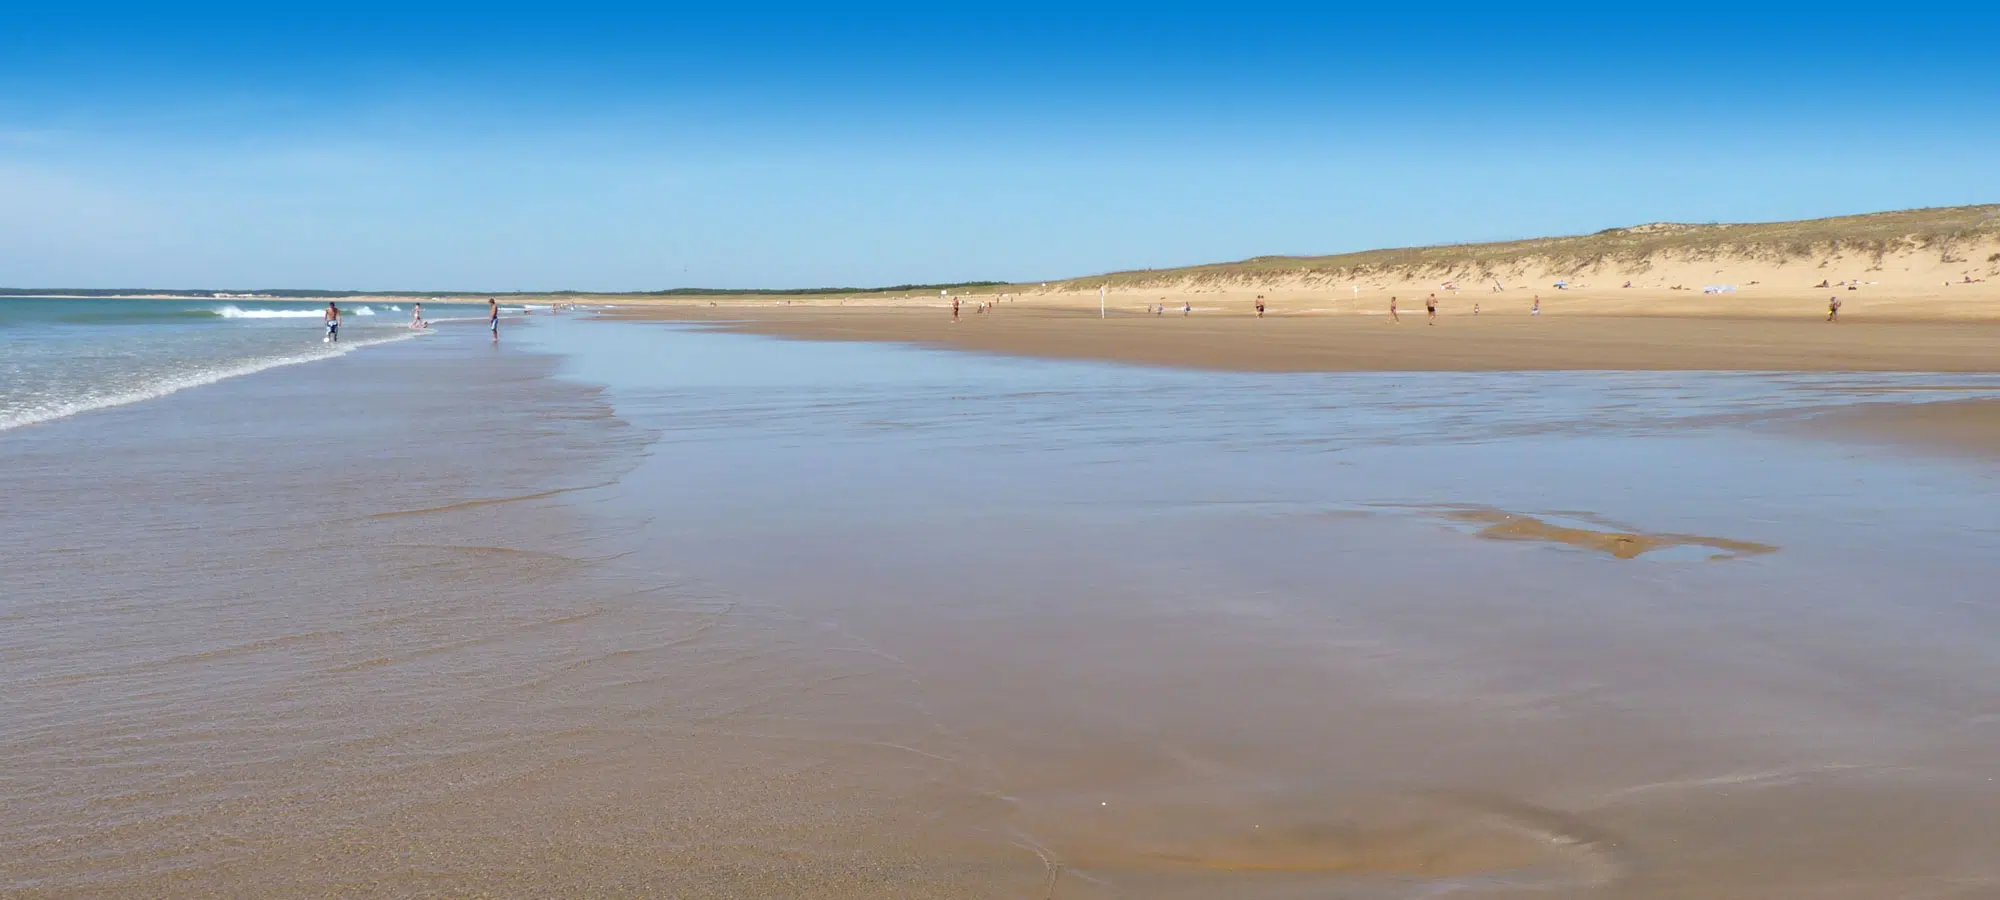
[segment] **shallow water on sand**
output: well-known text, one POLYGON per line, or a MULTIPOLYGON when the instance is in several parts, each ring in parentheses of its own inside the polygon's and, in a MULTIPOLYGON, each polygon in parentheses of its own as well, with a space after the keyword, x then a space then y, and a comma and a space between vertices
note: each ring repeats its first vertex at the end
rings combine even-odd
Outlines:
MULTIPOLYGON (((1634 896, 1774 897, 1979 896, 1999 890, 2000 613, 1988 589, 2000 537, 2000 471, 1987 463, 1796 439, 1764 426, 1936 378, 1574 374, 1225 375, 982 357, 877 345, 784 342, 660 326, 556 319, 513 331, 497 350, 475 332, 380 348, 0 436, 0 493, 21 536, 0 550, 0 798, 0 891, 30 896, 386 895, 1195 897, 1634 896), (1596 540, 1484 540, 1465 510, 1523 513, 1572 532, 1681 536, 1777 549, 1738 555, 1600 552, 1596 540)), ((2000 393, 2000 382, 1954 376, 1927 399, 2000 393)))

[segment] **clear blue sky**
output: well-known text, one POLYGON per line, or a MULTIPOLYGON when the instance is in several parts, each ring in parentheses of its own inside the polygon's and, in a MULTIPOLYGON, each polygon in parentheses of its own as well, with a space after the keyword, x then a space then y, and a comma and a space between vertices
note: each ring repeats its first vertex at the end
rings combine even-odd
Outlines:
POLYGON ((1033 280, 1248 257, 1583 232, 1646 221, 1752 221, 2000 200, 2000 13, 1972 4, 1887 7, 1730 3, 1543 5, 1380 4, 1367 12, 1243 3, 1205 7, 1041 4, 706 8, 357 2, 319 10, 193 3, 170 9, 87 3, 12 4, 0 16, 0 286, 536 290, 848 285, 983 279, 1033 280))

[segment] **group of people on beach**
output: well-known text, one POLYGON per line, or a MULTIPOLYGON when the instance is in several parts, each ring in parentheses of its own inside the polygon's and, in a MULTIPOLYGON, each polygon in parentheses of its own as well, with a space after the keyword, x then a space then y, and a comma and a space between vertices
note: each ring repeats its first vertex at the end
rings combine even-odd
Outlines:
MULTIPOLYGON (((1427 298, 1425 304, 1428 325, 1436 325, 1438 316, 1439 302, 1435 293, 1431 293, 1427 298)), ((1397 297, 1391 295, 1388 306, 1389 320, 1390 324, 1400 324, 1400 318, 1397 297)), ((1539 317, 1541 306, 1538 293, 1533 298, 1529 314, 1534 317, 1539 317)), ((1481 313, 1481 305, 1475 301, 1472 314, 1476 316, 1481 313)), ((1257 306, 1258 315, 1261 319, 1263 313, 1263 304, 1260 296, 1257 306)))
MULTIPOLYGON (((326 332, 323 342, 330 343, 338 342, 342 314, 335 301, 329 301, 323 315, 326 332)), ((493 342, 498 342, 499 310, 496 299, 489 298, 488 320, 493 342)), ((409 328, 414 329, 428 329, 431 325, 424 317, 421 303, 414 303, 409 328)))
MULTIPOLYGON (((982 314, 990 309, 996 311, 999 307, 999 300, 980 300, 975 309, 975 313, 982 314)), ((952 320, 955 322, 959 321, 961 312, 961 297, 953 296, 951 302, 952 320)))

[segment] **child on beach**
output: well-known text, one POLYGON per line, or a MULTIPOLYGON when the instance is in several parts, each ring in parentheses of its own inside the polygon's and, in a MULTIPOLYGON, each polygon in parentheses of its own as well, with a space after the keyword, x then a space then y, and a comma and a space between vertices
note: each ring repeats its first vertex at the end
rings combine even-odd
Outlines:
POLYGON ((1539 315, 1540 305, 1539 296, 1537 293, 1534 297, 1531 309, 1531 316, 1538 317, 1539 315))
POLYGON ((1389 312, 1391 323, 1399 323, 1400 319, 1397 306, 1397 297, 1391 296, 1389 303, 1389 312))
POLYGON ((1826 322, 1837 322, 1840 308, 1842 304, 1839 297, 1837 295, 1830 297, 1826 322))
POLYGON ((412 318, 410 326, 413 329, 420 329, 427 328, 428 324, 424 319, 422 313, 422 307, 420 303, 413 304, 412 318))
POLYGON ((1186 317, 1191 313, 1191 302, 1188 301, 1184 301, 1183 310, 1183 316, 1186 317))
POLYGON ((1255 306, 1256 316, 1261 319, 1265 316, 1265 301, 1263 295, 1257 295, 1255 306))

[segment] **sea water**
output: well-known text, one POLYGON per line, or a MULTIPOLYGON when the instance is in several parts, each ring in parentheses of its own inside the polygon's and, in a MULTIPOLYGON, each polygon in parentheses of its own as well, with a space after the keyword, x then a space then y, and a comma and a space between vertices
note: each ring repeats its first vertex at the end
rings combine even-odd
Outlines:
MULTIPOLYGON (((343 303, 340 342, 324 342, 323 301, 7 297, 0 299, 0 431, 40 423, 95 409, 130 403, 274 367, 330 358, 364 346, 423 335, 410 327, 409 306, 398 303, 343 303)), ((483 315, 482 306, 440 303, 427 312, 435 319, 483 315)))

